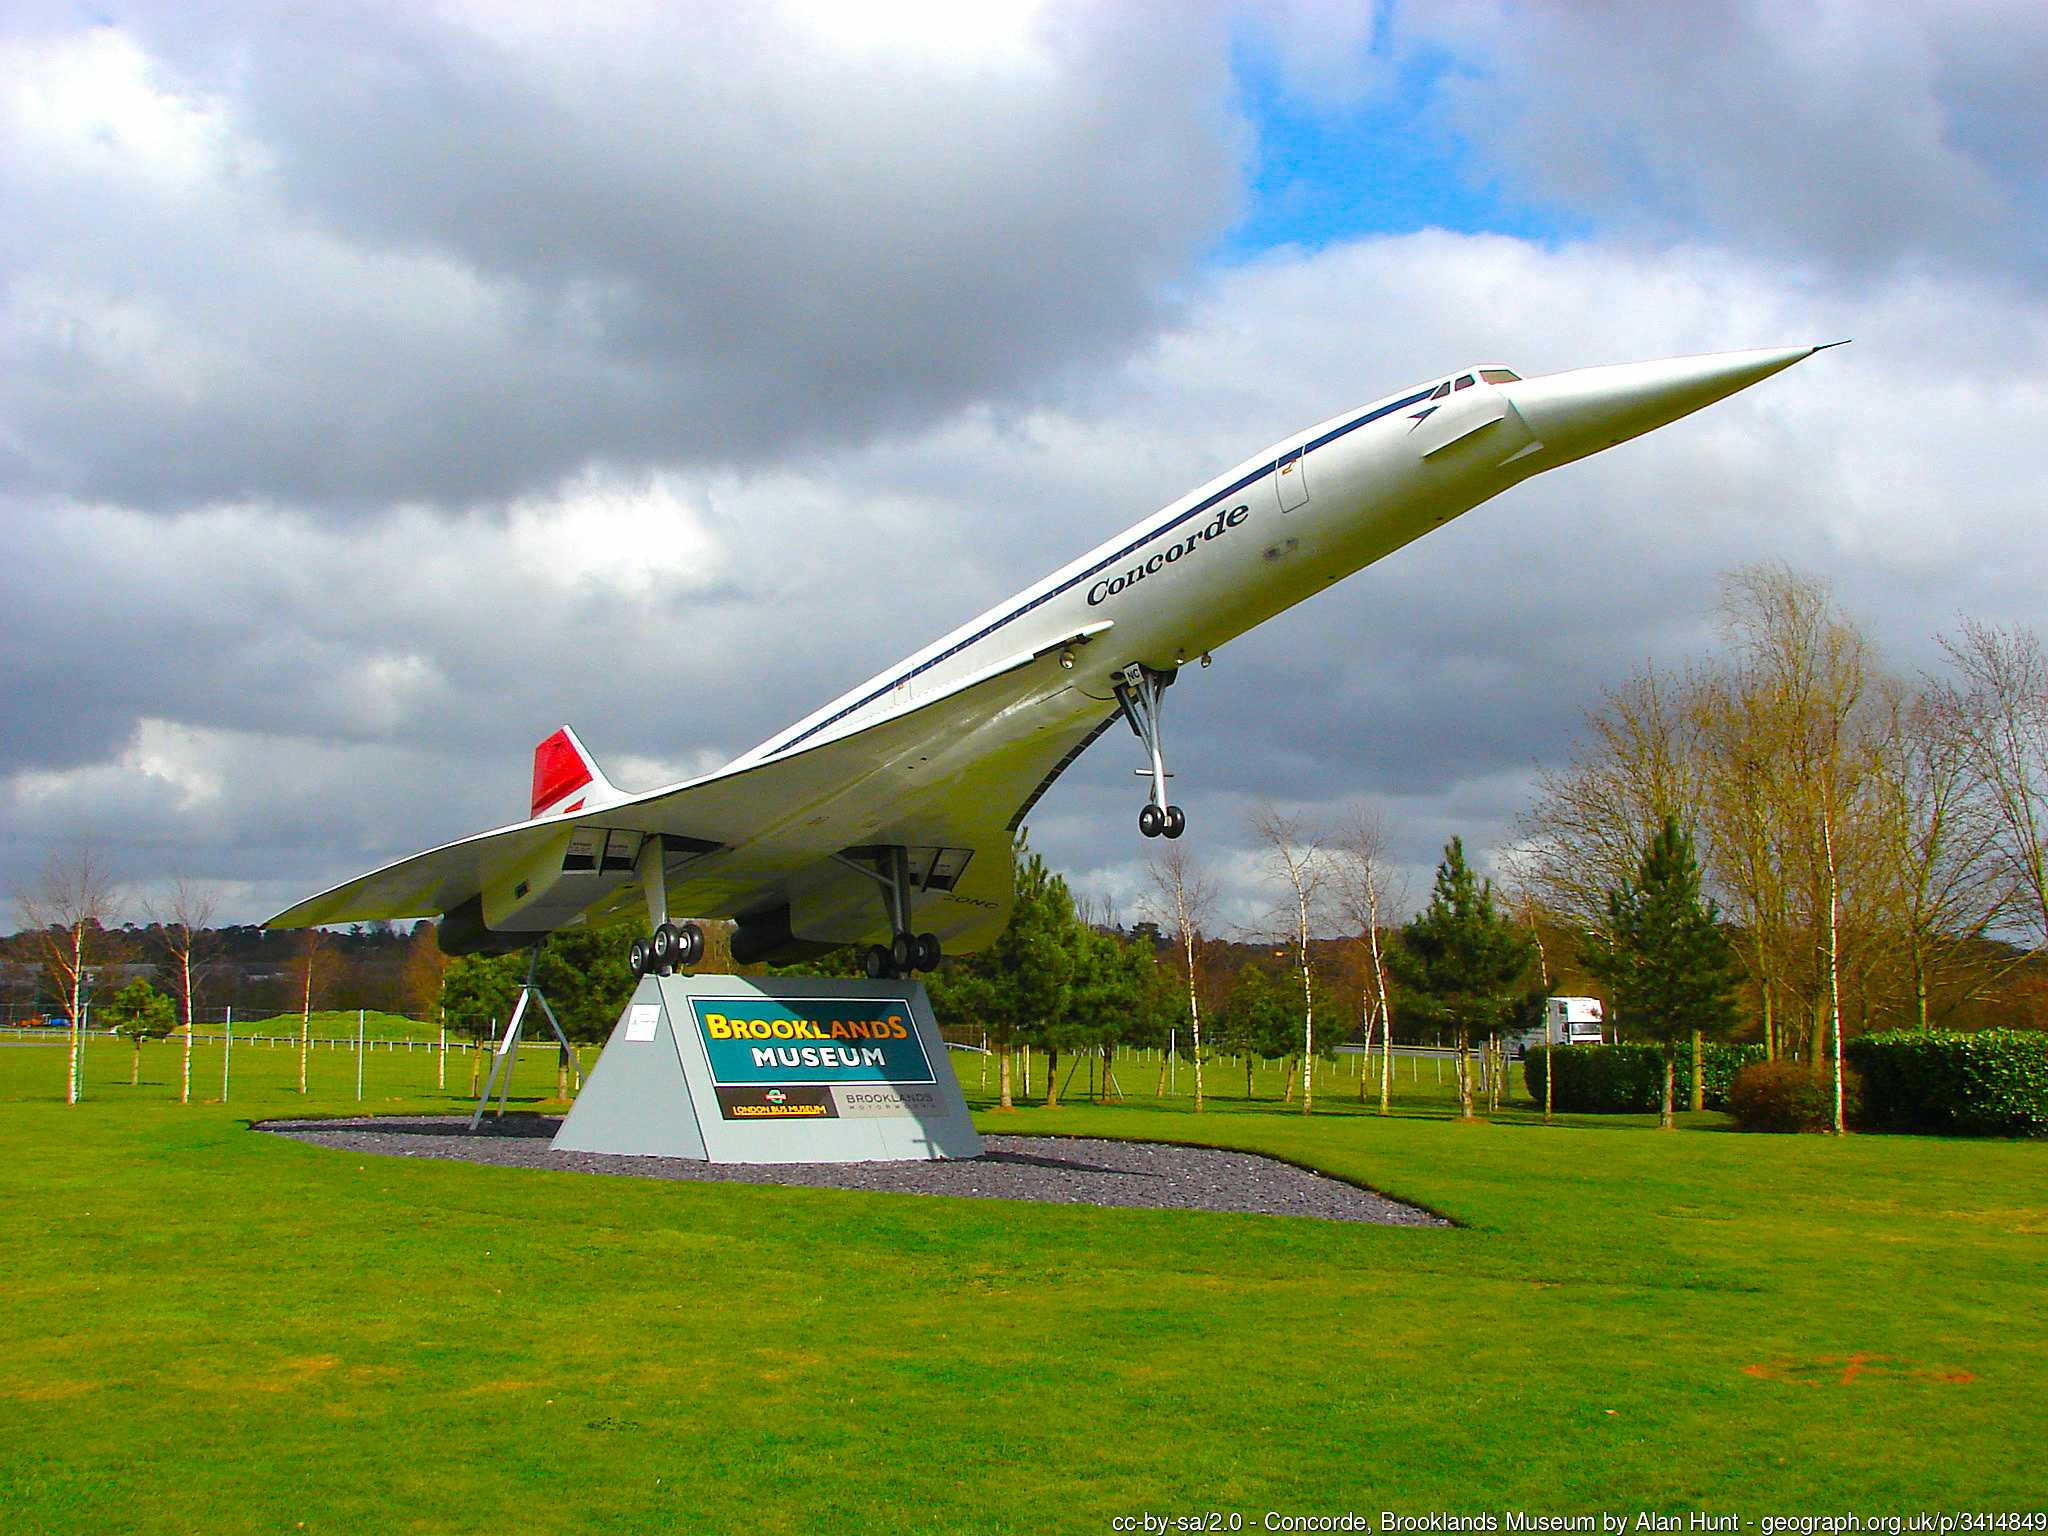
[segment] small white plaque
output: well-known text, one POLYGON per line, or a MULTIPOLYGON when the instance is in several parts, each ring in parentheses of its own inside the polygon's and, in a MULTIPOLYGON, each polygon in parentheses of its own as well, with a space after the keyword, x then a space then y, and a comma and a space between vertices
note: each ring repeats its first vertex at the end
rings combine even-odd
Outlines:
POLYGON ((659 1005, 636 1005, 631 1007, 625 1038, 629 1041, 641 1042, 652 1041, 655 1037, 659 1016, 659 1005))

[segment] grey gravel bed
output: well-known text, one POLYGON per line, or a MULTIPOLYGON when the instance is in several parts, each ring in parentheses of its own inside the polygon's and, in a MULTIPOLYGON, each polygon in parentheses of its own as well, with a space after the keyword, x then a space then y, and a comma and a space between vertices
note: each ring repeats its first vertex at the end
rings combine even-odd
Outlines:
POLYGON ((1326 1220, 1417 1226, 1448 1226, 1441 1217, 1346 1182, 1259 1155, 1169 1144, 1019 1135, 985 1135, 985 1157, 950 1161, 719 1165, 684 1159, 555 1152, 549 1144, 560 1119, 532 1114, 509 1114, 469 1132, 466 1117, 389 1117, 265 1122, 257 1129, 355 1152, 666 1179, 834 1188, 1121 1207, 1164 1208, 1309 1217, 1326 1220))

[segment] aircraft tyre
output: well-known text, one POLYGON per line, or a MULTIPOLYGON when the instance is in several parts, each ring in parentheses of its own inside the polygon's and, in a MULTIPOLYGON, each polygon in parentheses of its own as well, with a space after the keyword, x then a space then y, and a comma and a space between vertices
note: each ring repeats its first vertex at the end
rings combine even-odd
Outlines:
POLYGON ((884 979, 892 975, 890 950, 880 945, 869 945, 863 955, 864 970, 869 979, 876 980, 884 979))
POLYGON ((937 968, 941 959, 941 948, 937 935, 927 932, 916 936, 914 943, 913 965, 916 970, 931 971, 937 968))
POLYGON ((646 975, 651 967, 651 946, 645 937, 636 937, 629 946, 628 961, 631 972, 636 981, 646 975))
POLYGON ((1182 809, 1174 805, 1168 805, 1164 813, 1163 835, 1170 839, 1177 839, 1184 833, 1186 826, 1186 818, 1182 809))
POLYGON ((704 956, 705 940, 702 928, 696 922, 685 922, 677 931, 678 940, 677 965, 685 967, 696 965, 704 956))
POLYGON ((674 926, 665 922, 654 929, 651 942, 651 954, 654 962, 666 974, 677 962, 682 944, 682 936, 674 926))
POLYGON ((1138 824, 1142 835, 1148 838, 1154 838, 1160 836, 1164 830, 1166 823, 1165 815, 1157 805, 1148 803, 1139 813, 1138 824))
POLYGON ((895 976, 906 976, 910 974, 916 959, 916 941, 908 932, 899 932, 894 936, 890 948, 890 956, 895 976))

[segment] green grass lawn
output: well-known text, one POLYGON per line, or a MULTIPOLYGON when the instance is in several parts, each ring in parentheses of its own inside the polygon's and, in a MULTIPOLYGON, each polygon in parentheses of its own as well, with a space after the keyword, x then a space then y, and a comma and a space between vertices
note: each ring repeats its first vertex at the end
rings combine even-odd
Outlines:
MULTIPOLYGON (((175 1045, 151 1045, 131 1090, 126 1043, 94 1042, 84 1105, 61 1105, 62 1053, 48 1047, 0 1047, 0 1236, 5 1236, 8 1345, 0 1354, 0 1530, 1108 1531, 1115 1515, 1285 1512, 1666 1510, 1774 1514, 2039 1509, 2048 1366, 2048 1146, 1881 1137, 1747 1138, 1706 1122, 1663 1136, 1635 1117, 1540 1124, 1524 1107, 1461 1126, 1424 1064, 1387 1121, 1357 1109, 1350 1077, 1322 1081, 1316 1118, 1224 1097, 1200 1119, 1127 1062, 1124 1104, 979 1115, 985 1129, 1195 1139, 1277 1153, 1424 1203, 1461 1223, 1450 1231, 1359 1228, 1303 1221, 642 1181, 363 1157, 248 1133, 252 1117, 355 1111, 353 1054, 319 1052, 309 1099, 295 1093, 296 1053, 237 1048, 231 1102, 177 1105, 175 1045)), ((466 1058, 437 1094, 431 1053, 398 1049, 364 1058, 368 1109, 465 1108, 466 1058)), ((546 1108, 553 1057, 530 1052, 513 1105, 546 1108)), ((220 1055, 202 1049, 194 1077, 218 1098, 220 1055)), ((964 1086, 984 1106, 977 1061, 960 1058, 964 1086)), ((1242 1093, 1225 1066, 1211 1091, 1242 1093)))

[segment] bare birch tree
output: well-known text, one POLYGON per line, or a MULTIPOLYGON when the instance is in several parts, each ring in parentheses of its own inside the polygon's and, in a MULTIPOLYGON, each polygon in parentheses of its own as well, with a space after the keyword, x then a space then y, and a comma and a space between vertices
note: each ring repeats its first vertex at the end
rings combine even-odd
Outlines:
POLYGON ((1302 1113, 1313 1113, 1314 1040, 1313 973, 1310 946, 1314 921, 1320 916, 1326 856, 1318 838, 1303 829, 1300 816, 1285 817, 1269 804, 1255 814, 1252 830, 1267 850, 1267 877, 1285 887, 1285 923, 1298 966, 1303 1000, 1302 1113))
MULTIPOLYGON (((1526 851, 1515 851, 1506 858, 1504 894, 1507 907, 1511 914, 1528 929, 1538 964, 1539 990, 1543 997, 1546 1014, 1552 983, 1551 957, 1541 927, 1541 905, 1528 872, 1526 851)), ((1554 1071, 1552 1058, 1545 1054, 1543 1118, 1545 1124, 1554 1123, 1553 1102, 1554 1071)), ((1547 1024, 1543 1044, 1549 1045, 1547 1024)), ((1525 1079, 1527 1055, 1524 1051, 1525 1079)))
POLYGON ((1173 840, 1148 866, 1154 890, 1147 905, 1151 915, 1171 932, 1182 961, 1191 1031, 1196 1113, 1203 1112, 1205 1101, 1202 1024, 1197 977, 1197 950, 1202 926, 1213 906, 1214 888, 1181 843, 1173 840))
POLYGON ((83 843, 68 852, 50 854, 34 889, 16 894, 22 924, 35 933, 51 976, 66 999, 69 1018, 66 1103, 77 1103, 80 1089, 81 1006, 92 964, 114 912, 114 885, 108 867, 90 843, 83 843))
POLYGON ((177 990, 184 1031, 182 1057, 180 1103, 190 1103, 193 1035, 195 1025, 194 974, 211 939, 210 930, 219 903, 218 890, 179 876, 163 902, 161 911, 150 905, 151 917, 159 926, 177 990))
POLYGON ((1962 691, 1944 684, 1913 689, 1888 677, 1879 683, 1883 723, 1873 766, 1875 829, 1879 837, 1887 921, 1902 952, 1911 1018, 1922 1032, 1931 1028, 1936 993, 1958 1002, 1969 999, 2003 973, 1985 939, 2009 909, 2016 890, 1997 853, 2000 823, 1977 767, 1977 748, 1971 734, 1972 712, 1962 691))
POLYGON ((1700 818, 1709 877, 1745 936, 1738 950, 1756 993, 1767 1060, 1783 1055, 1783 1006, 1788 990, 1788 946, 1796 927, 1792 912, 1795 843, 1788 802, 1779 790, 1776 766, 1781 749, 1777 714, 1743 671, 1731 668, 1705 681, 1693 700, 1708 763, 1707 791, 1700 818))
POLYGON ((1687 823, 1697 816, 1706 788, 1693 696, 1700 683, 1689 675, 1672 675, 1650 668, 1607 691, 1586 717, 1592 740, 1566 768, 1541 774, 1536 804, 1523 820, 1525 849, 1519 877, 1548 906, 1586 928, 1598 930, 1607 922, 1606 893, 1634 876, 1646 849, 1667 816, 1687 823))
POLYGON ((1806 990, 1812 1025, 1808 1061, 1832 1060, 1835 1132, 1842 1132, 1842 979, 1845 962, 1842 914, 1845 882, 1870 875, 1868 800, 1875 786, 1876 736, 1866 704, 1871 673, 1867 643, 1859 630, 1839 613, 1825 585, 1778 565, 1745 568, 1730 575, 1724 592, 1724 618, 1742 652, 1750 683, 1775 721, 1779 751, 1768 770, 1793 822, 1805 830, 1802 864, 1808 872, 1805 923, 1820 961, 1806 990))
POLYGON ((1998 830, 1998 851, 2024 901, 2025 920, 2037 948, 2048 944, 2048 661, 2037 633, 2022 627, 2002 627, 1964 619, 1959 632, 1940 641, 1963 678, 1957 724, 1985 786, 1998 830))
POLYGON ((1368 970, 1362 991, 1366 1024, 1367 1061, 1371 1060, 1372 1019, 1376 1015, 1382 1037, 1378 1079, 1379 1115, 1390 1114, 1391 1009, 1381 931, 1398 893, 1392 890, 1393 873, 1382 814, 1359 803, 1346 810, 1335 841, 1336 861, 1333 870, 1338 904, 1347 923, 1360 929, 1367 953, 1368 970))
POLYGON ((318 928, 309 927, 301 931, 296 950, 302 996, 302 1011, 298 1069, 300 1094, 307 1094, 310 1050, 310 1019, 315 993, 331 975, 338 960, 330 936, 318 928))

